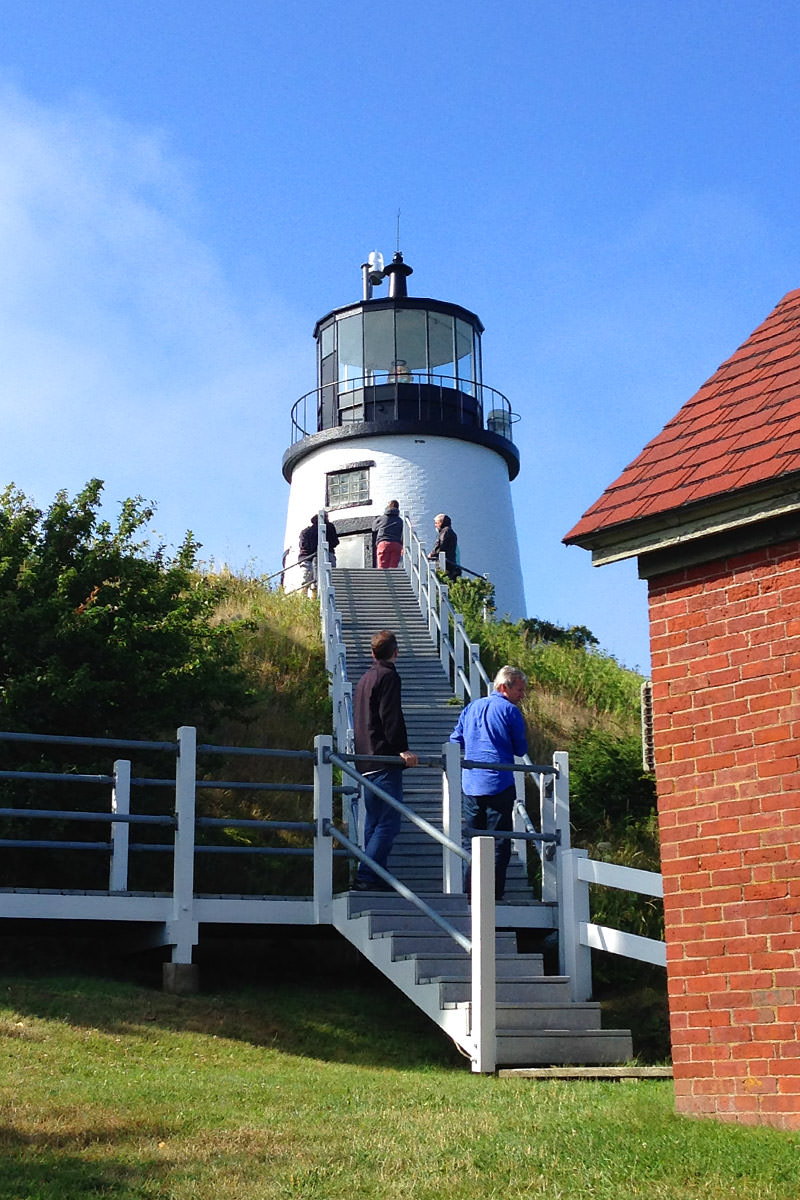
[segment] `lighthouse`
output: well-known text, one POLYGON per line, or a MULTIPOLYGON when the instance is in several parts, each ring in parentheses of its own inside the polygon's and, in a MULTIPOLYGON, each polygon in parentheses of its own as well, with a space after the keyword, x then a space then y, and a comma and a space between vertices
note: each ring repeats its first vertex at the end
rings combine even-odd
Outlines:
POLYGON ((526 615, 510 483, 519 473, 520 457, 511 432, 517 418, 505 396, 483 383, 481 341, 484 328, 477 314, 450 302, 408 296, 408 279, 412 272, 399 250, 386 267, 376 251, 362 267, 362 299, 330 312, 316 323, 317 387, 297 400, 291 411, 291 443, 283 457, 282 471, 290 487, 284 547, 284 582, 288 590, 301 584, 301 569, 297 565, 300 532, 323 507, 339 532, 338 567, 363 568, 373 566, 372 522, 396 498, 424 545, 431 547, 435 539, 434 516, 447 512, 458 537, 461 564, 468 572, 487 576, 494 586, 498 616, 516 620, 526 615))

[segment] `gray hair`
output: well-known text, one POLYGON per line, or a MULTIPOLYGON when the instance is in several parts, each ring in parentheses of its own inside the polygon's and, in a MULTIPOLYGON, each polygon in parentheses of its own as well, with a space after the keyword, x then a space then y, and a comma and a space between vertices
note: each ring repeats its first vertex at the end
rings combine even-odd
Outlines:
POLYGON ((504 665, 497 673, 493 681, 493 686, 496 691, 502 685, 508 685, 516 681, 520 681, 527 685, 527 676, 519 669, 509 665, 504 665))

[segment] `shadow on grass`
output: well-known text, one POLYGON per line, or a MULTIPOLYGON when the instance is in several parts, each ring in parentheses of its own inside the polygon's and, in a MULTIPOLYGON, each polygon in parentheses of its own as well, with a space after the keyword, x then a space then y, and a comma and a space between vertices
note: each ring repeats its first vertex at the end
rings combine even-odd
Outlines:
POLYGON ((117 1035, 150 1037, 155 1029, 225 1038, 309 1059, 399 1069, 427 1066, 469 1068, 448 1037, 338 936, 308 937, 301 930, 298 936, 205 942, 198 952, 202 993, 187 997, 170 996, 160 990, 162 956, 149 954, 126 959, 98 950, 98 944, 25 944, 16 956, 6 942, 0 944, 5 969, 0 976, 0 1003, 21 1013, 117 1035))
MULTIPOLYGON (((104 1142, 118 1145, 126 1136, 126 1132, 117 1128, 107 1130, 87 1129, 83 1138, 74 1135, 20 1134, 3 1127, 0 1131, 0 1194, 4 1197, 34 1198, 38 1200, 67 1200, 74 1197, 102 1197, 106 1200, 138 1200, 153 1195, 153 1184, 159 1188, 169 1175, 168 1164, 153 1159, 130 1166, 114 1158, 92 1163, 75 1151, 76 1143, 94 1144, 104 1142)), ((127 1133, 131 1138, 140 1138, 142 1130, 138 1127, 127 1133)))

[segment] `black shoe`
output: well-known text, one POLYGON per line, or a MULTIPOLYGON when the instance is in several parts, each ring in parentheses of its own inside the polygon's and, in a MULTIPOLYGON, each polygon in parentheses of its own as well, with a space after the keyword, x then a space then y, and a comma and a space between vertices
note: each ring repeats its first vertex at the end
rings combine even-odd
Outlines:
POLYGON ((383 881, 377 881, 373 883, 369 883, 356 879, 351 886, 351 891, 366 892, 389 892, 394 890, 391 885, 383 881))

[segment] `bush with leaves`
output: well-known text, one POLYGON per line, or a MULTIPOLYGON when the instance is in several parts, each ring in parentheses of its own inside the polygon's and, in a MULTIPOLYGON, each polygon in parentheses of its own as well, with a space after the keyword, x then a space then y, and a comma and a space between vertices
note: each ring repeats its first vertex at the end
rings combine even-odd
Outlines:
POLYGON ((115 526, 99 517, 102 483, 95 478, 72 500, 62 491, 44 513, 11 485, 0 496, 0 728, 17 731, 134 738, 165 736, 181 724, 196 724, 207 734, 222 715, 245 710, 251 696, 247 678, 241 667, 236 627, 213 620, 224 584, 203 577, 195 570, 199 546, 190 532, 172 558, 161 544, 153 549, 143 535, 154 511, 139 498, 124 500, 115 526))

